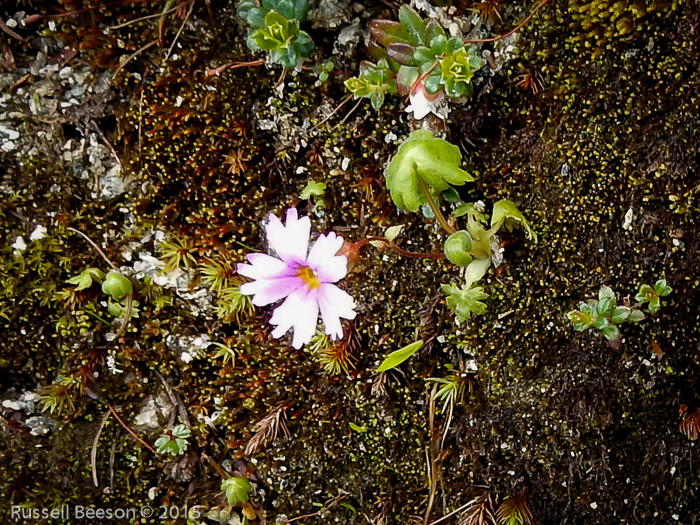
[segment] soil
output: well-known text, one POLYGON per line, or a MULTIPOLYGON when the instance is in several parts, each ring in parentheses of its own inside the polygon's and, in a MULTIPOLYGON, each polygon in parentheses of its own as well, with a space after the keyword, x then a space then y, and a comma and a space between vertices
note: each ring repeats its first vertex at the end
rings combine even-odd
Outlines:
MULTIPOLYGON (((484 37, 503 35, 538 10, 513 37, 477 45, 494 60, 477 74, 472 98, 452 105, 449 117, 413 121, 400 96, 389 97, 378 112, 364 99, 350 100, 343 84, 369 56, 364 37, 370 19, 397 19, 395 2, 315 2, 307 25, 317 49, 298 72, 255 62, 265 55, 249 50, 233 1, 5 1, 0 12, 7 26, 0 36, 0 516, 10 521, 17 506, 38 509, 61 507, 178 509, 161 521, 184 523, 186 506, 192 523, 417 523, 472 524, 466 505, 475 499, 492 513, 483 523, 507 523, 496 512, 517 504, 524 524, 700 523, 700 456, 696 441, 700 428, 700 238, 697 231, 700 160, 700 7, 692 0, 553 0, 544 5, 518 0, 454 1, 443 10, 484 37), (518 229, 498 235, 505 261, 482 280, 489 311, 460 324, 446 304, 440 285, 461 282, 460 268, 441 259, 410 258, 366 244, 341 286, 356 299, 358 315, 335 346, 318 336, 301 351, 270 335, 271 307, 253 307, 237 295, 224 296, 206 277, 218 263, 223 281, 233 288, 241 282, 234 269, 250 252, 267 250, 262 221, 291 207, 312 218, 312 237, 333 230, 350 242, 383 235, 388 226, 404 225, 396 244, 415 253, 441 252, 446 235, 435 220, 397 210, 385 185, 383 169, 413 129, 429 129, 458 146, 475 181, 458 189, 464 202, 513 200, 539 236, 535 244, 518 229), (611 345, 596 331, 575 332, 565 314, 609 285, 622 303, 634 305, 639 285, 662 279, 673 288, 658 314, 622 327, 621 346, 611 345), (121 334, 98 283, 80 290, 69 281, 91 266, 109 272, 109 264, 78 231, 84 233, 133 284, 137 313, 121 334), (465 389, 450 411, 434 398, 436 379, 459 373, 465 389), (169 456, 148 449, 180 424, 191 430, 183 455, 169 456), (390 373, 374 374, 385 355, 419 339, 427 344, 390 373), (229 506, 220 485, 229 476, 248 478, 252 486, 248 502, 229 506), (300 198, 309 181, 327 184, 323 197, 300 198), (319 66, 330 60, 335 64, 328 81, 319 81, 319 66)), ((130 521, 152 524, 154 516, 130 521)))

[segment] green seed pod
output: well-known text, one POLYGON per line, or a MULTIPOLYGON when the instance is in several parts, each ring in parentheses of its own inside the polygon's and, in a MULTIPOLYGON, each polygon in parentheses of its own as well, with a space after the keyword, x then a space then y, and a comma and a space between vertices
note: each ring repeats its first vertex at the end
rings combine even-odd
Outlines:
POLYGON ((119 300, 133 292, 133 287, 131 281, 122 274, 116 271, 110 271, 106 276, 102 286, 102 291, 116 300, 119 300))
POLYGON ((472 257, 469 253, 473 247, 472 238, 466 230, 460 230, 451 235, 446 241, 444 247, 445 254, 448 260, 459 266, 466 267, 472 262, 472 257))

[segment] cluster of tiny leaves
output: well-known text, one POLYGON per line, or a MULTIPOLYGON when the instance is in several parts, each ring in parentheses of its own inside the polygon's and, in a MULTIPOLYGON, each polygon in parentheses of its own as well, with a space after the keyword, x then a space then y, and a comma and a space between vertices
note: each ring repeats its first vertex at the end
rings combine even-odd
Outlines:
POLYGON ((252 28, 247 37, 247 45, 254 50, 262 50, 268 52, 271 62, 280 64, 287 68, 293 69, 300 65, 303 58, 310 56, 314 48, 314 44, 309 34, 300 29, 300 23, 305 20, 309 7, 308 0, 262 0, 261 4, 254 0, 242 0, 238 6, 238 15, 252 28))
POLYGON ((644 313, 636 309, 624 306, 618 306, 615 294, 610 287, 602 287, 599 292, 598 299, 580 303, 579 309, 567 313, 567 317, 572 323, 575 330, 582 331, 593 328, 601 332, 604 337, 612 342, 619 342, 620 336, 618 325, 628 322, 637 323, 645 318, 644 313))
POLYGON ((156 452, 160 454, 170 454, 175 456, 184 454, 188 446, 187 440, 192 432, 184 425, 180 424, 174 427, 168 434, 165 434, 158 438, 155 443, 156 452))
POLYGON ((445 31, 435 20, 423 20, 411 6, 403 5, 399 10, 399 21, 375 20, 370 23, 370 31, 373 41, 369 51, 376 59, 376 63, 363 62, 360 67, 360 75, 346 81, 346 86, 356 97, 369 97, 375 110, 381 107, 386 93, 410 94, 419 82, 423 84, 427 93, 434 96, 444 92, 447 96, 455 99, 471 96, 473 91, 472 80, 474 73, 484 65, 473 48, 467 46, 457 37, 447 38, 445 31))
POLYGON ((645 284, 641 285, 635 299, 642 304, 648 303, 648 310, 651 315, 655 315, 662 306, 661 297, 666 297, 672 292, 672 288, 667 285, 666 280, 662 279, 657 281, 653 287, 645 284))

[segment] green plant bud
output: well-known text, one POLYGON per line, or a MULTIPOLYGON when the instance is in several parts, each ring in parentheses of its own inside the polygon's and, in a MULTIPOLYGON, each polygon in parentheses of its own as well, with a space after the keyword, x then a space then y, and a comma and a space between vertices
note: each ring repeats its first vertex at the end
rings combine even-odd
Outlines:
POLYGON ((121 273, 116 271, 110 271, 106 276, 102 286, 102 291, 116 300, 120 300, 127 295, 133 292, 133 287, 131 281, 121 273))
POLYGON ((473 247, 473 245, 471 237, 466 230, 460 230, 451 235, 446 241, 444 247, 444 251, 446 256, 449 261, 459 266, 466 267, 472 262, 472 257, 469 253, 473 247))

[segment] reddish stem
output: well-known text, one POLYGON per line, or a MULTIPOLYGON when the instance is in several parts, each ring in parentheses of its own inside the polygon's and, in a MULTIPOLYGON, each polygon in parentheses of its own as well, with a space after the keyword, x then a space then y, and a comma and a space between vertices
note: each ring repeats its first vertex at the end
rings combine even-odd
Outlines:
POLYGON ((481 43, 492 42, 504 39, 516 32, 529 22, 536 13, 539 10, 552 0, 543 0, 530 14, 527 18, 510 31, 502 35, 496 37, 485 39, 464 40, 463 43, 481 43))
POLYGON ((383 243, 401 255, 406 257, 413 258, 443 259, 446 257, 444 253, 424 253, 407 251, 397 246, 392 242, 383 237, 370 236, 362 240, 355 244, 356 249, 358 250, 371 241, 378 241, 383 243))

